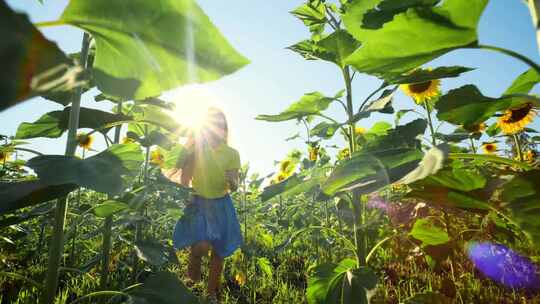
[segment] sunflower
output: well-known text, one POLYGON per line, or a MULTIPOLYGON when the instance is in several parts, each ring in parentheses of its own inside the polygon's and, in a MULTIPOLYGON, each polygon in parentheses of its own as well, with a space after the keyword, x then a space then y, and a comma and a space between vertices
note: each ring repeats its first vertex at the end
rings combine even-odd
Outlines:
POLYGON ((316 146, 309 146, 308 151, 309 156, 309 160, 314 162, 318 160, 319 147, 315 145, 316 146))
POLYGON ((341 150, 338 153, 337 158, 338 160, 342 160, 350 157, 350 153, 349 148, 345 148, 341 150))
POLYGON ((482 123, 470 125, 468 126, 464 126, 464 129, 474 134, 478 134, 484 132, 482 131, 486 130, 487 126, 483 121, 482 123))
POLYGON ((77 136, 77 140, 79 147, 83 147, 82 148, 87 150, 90 149, 94 140, 93 136, 83 133, 79 133, 77 136))
POLYGON ((538 156, 536 151, 530 150, 524 154, 524 157, 527 162, 534 163, 537 157, 538 156))
POLYGON ((403 84, 399 86, 404 92, 408 96, 412 97, 417 104, 421 104, 435 97, 440 95, 440 87, 441 81, 438 79, 434 79, 423 82, 408 84, 403 84))
POLYGON ((8 161, 10 157, 10 154, 9 153, 4 151, 0 151, 0 163, 2 163, 8 161))
POLYGON ((355 134, 357 135, 361 135, 365 134, 367 130, 365 128, 361 127, 355 127, 355 134))
POLYGON ((235 279, 239 286, 243 286, 246 282, 246 275, 242 272, 240 272, 235 275, 235 279))
POLYGON ((487 154, 492 154, 496 153, 497 149, 497 147, 496 143, 483 143, 482 146, 483 151, 487 154))
POLYGON ((498 119, 497 124, 500 128, 505 134, 514 134, 519 132, 523 130, 525 126, 532 122, 536 115, 536 111, 532 103, 527 103, 518 107, 509 109, 505 111, 503 115, 498 119))
POLYGON ((161 167, 164 165, 164 155, 158 149, 151 151, 150 159, 150 163, 161 167))

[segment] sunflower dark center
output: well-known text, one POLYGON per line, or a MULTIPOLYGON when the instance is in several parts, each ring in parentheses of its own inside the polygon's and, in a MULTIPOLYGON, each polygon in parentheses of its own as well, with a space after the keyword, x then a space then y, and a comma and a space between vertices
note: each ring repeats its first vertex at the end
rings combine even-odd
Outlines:
POLYGON ((485 146, 486 150, 489 151, 494 151, 496 147, 494 146, 496 145, 490 144, 489 144, 485 146))
POLYGON ((525 118, 530 112, 532 110, 533 104, 529 103, 517 108, 508 110, 510 111, 510 115, 506 120, 507 123, 513 123, 518 122, 525 118))
POLYGON ((413 84, 409 84, 409 88, 411 92, 418 94, 423 93, 428 90, 431 84, 431 81, 425 81, 427 82, 415 83, 413 84))

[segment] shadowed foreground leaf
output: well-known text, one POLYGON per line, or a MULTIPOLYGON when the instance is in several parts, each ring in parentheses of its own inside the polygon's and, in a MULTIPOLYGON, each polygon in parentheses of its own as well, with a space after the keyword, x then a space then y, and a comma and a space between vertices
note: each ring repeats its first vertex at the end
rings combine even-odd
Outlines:
POLYGON ((20 209, 29 206, 53 200, 64 196, 77 188, 77 185, 73 184, 50 185, 40 180, 30 180, 32 181, 12 182, 0 182, 0 195, 1 199, 0 208, 0 214, 2 214, 20 209))

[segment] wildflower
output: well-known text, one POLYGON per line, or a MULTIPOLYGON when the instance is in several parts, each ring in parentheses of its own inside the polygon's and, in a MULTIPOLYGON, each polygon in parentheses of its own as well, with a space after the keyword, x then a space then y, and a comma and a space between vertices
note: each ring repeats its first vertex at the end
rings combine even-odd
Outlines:
POLYGON ((440 87, 441 81, 438 79, 434 79, 428 81, 416 83, 408 84, 403 84, 399 86, 404 92, 407 95, 413 98, 417 104, 421 104, 439 95, 440 93, 440 87))
POLYGON ((164 165, 164 156, 159 149, 158 149, 151 151, 150 159, 150 163, 161 167, 164 165))
POLYGON ((280 171, 283 172, 288 172, 292 163, 292 161, 288 159, 286 159, 280 162, 280 171))
POLYGON ((525 153, 524 157, 527 162, 531 162, 531 163, 535 162, 535 161, 537 157, 538 156, 536 151, 530 150, 525 153))
POLYGON ((5 162, 9 160, 10 154, 8 152, 4 151, 0 151, 0 162, 5 162))
POLYGON ((350 153, 349 148, 345 148, 339 151, 337 156, 338 160, 341 160, 346 159, 350 157, 350 153))
POLYGON ((235 275, 235 279, 239 286, 241 286, 245 285, 246 281, 246 275, 242 272, 240 272, 235 275))
POLYGON ((131 138, 129 137, 124 137, 121 142, 123 144, 127 144, 136 142, 131 138))
POLYGON ((487 154, 493 154, 497 151, 497 147, 496 143, 483 143, 482 146, 483 151, 487 154))
POLYGON ((94 136, 83 133, 79 133, 77 136, 77 140, 79 147, 83 147, 82 148, 87 150, 90 149, 94 140, 94 136))
POLYGON ((367 130, 365 128, 361 127, 355 127, 355 134, 357 135, 361 135, 365 134, 367 130))
POLYGON ((318 157, 319 149, 319 147, 315 145, 316 146, 310 146, 308 149, 309 156, 309 160, 315 162, 313 161, 317 161, 318 157))
POLYGON ((525 126, 532 122, 536 114, 535 110, 532 103, 527 103, 518 107, 509 109, 505 111, 503 115, 498 119, 497 124, 500 128, 505 134, 514 134, 519 132, 523 130, 525 126))

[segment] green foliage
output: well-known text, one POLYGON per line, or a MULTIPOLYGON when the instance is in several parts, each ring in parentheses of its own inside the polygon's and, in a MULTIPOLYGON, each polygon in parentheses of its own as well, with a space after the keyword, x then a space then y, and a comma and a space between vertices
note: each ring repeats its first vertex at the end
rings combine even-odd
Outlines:
POLYGON ((112 215, 127 209, 130 207, 125 203, 118 201, 110 200, 108 200, 94 207, 93 211, 96 216, 103 218, 105 218, 112 215))
POLYGON ((3 214, 17 210, 25 207, 34 205, 45 202, 62 197, 77 188, 77 185, 70 183, 71 184, 50 185, 46 182, 39 180, 27 180, 29 181, 7 182, 0 182, 0 194, 2 198, 2 202, 0 205, 0 214, 3 214))
POLYGON ((415 222, 411 231, 409 235, 420 241, 425 245, 441 245, 447 243, 450 239, 447 233, 440 227, 435 224, 432 220, 428 219, 419 219, 415 221, 415 222))
POLYGON ((318 114, 322 111, 326 110, 330 104, 336 98, 327 97, 319 92, 312 92, 304 95, 301 99, 296 102, 292 104, 284 111, 279 114, 275 115, 258 115, 255 119, 273 122, 277 122, 295 119, 299 119, 305 117, 318 114))
POLYGON ((530 69, 518 76, 511 85, 505 92, 504 95, 519 94, 525 94, 529 93, 532 88, 540 81, 540 75, 538 71, 534 68, 530 68, 530 69))
POLYGON ((314 38, 319 39, 324 30, 327 18, 326 17, 326 8, 323 1, 315 0, 317 1, 310 1, 307 3, 301 5, 292 11, 290 13, 299 19, 308 27, 312 34, 314 38))
POLYGON ((159 95, 164 91, 185 84, 211 81, 232 73, 248 63, 247 59, 236 52, 200 8, 194 0, 175 1, 171 0, 159 0, 159 2, 150 2, 142 0, 132 1, 76 0, 70 2, 62 14, 60 21, 82 28, 92 34, 96 44, 96 53, 93 72, 94 80, 98 88, 107 95, 131 99, 142 99, 159 95))
POLYGON ((392 75, 388 74, 384 76, 385 81, 391 84, 405 84, 420 83, 429 81, 434 80, 448 78, 454 78, 459 76, 464 73, 474 70, 474 69, 465 67, 457 66, 453 66, 449 67, 438 67, 432 70, 426 69, 418 69, 413 71, 409 73, 392 75))
MULTIPOLYGON (((68 130, 69 114, 70 116, 71 107, 67 107, 60 111, 53 111, 45 114, 36 121, 32 123, 22 122, 17 129, 16 138, 21 139, 27 139, 40 137, 57 138, 61 136, 64 132, 68 130)), ((107 133, 111 128, 105 125, 116 122, 124 121, 132 119, 128 116, 120 114, 115 114, 95 109, 87 108, 81 108, 80 111, 79 124, 79 128, 88 128, 96 130, 100 129, 100 132, 107 133)))
MULTIPOLYGON (((476 44, 478 39, 476 28, 481 15, 488 1, 448 0, 443 2, 441 6, 425 7, 419 7, 415 5, 399 8, 401 12, 392 16, 392 20, 387 22, 380 28, 372 29, 365 25, 364 14, 381 4, 381 0, 358 0, 352 2, 343 18, 348 31, 358 40, 362 43, 361 47, 347 59, 346 63, 353 66, 359 71, 376 75, 384 75, 390 73, 401 73, 409 71, 442 55, 457 48, 470 46, 476 44)), ((407 3, 418 4, 419 1, 412 1, 407 3)))
POLYGON ((174 273, 163 271, 157 273, 146 280, 142 288, 137 289, 130 294, 134 300, 143 303, 168 304, 184 303, 189 304, 198 304, 199 300, 186 288, 174 273))
POLYGON ((79 159, 75 157, 50 155, 48 156, 40 156, 30 159, 26 165, 33 169, 41 180, 48 185, 59 185, 72 183, 80 186, 98 191, 112 194, 116 194, 120 192, 127 186, 122 177, 126 175, 134 175, 137 171, 143 160, 139 146, 135 144, 124 144, 120 145, 114 145, 102 152, 86 159, 79 159))

